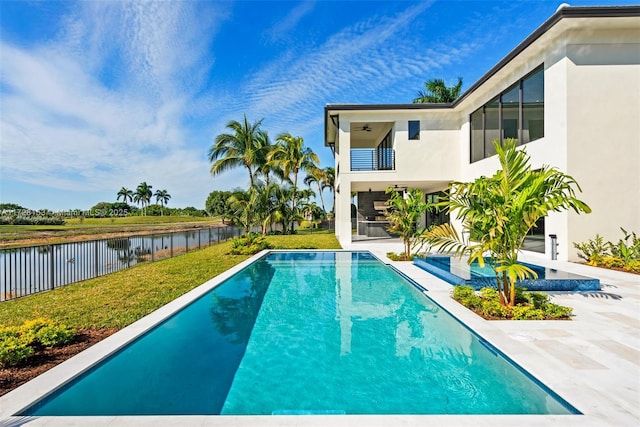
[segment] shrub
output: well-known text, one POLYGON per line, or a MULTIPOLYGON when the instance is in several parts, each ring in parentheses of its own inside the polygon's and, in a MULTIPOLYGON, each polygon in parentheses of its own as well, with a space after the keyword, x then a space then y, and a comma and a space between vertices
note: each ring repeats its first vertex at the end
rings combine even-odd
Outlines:
POLYGON ((63 325, 57 325, 52 320, 44 318, 39 318, 31 320, 25 321, 21 326, 0 328, 0 366, 8 366, 17 364, 35 352, 35 347, 40 346, 48 347, 53 346, 60 346, 71 342, 75 337, 76 333, 71 329, 63 325))
POLYGON ((472 309, 472 310, 481 309, 483 302, 481 298, 476 294, 474 289, 470 286, 458 285, 460 286, 454 286, 452 293, 452 297, 466 307, 472 309))
POLYGON ((571 317, 573 310, 572 308, 555 304, 553 303, 549 303, 545 306, 544 311, 546 318, 559 319, 567 319, 571 317))
POLYGON ((75 336, 75 332, 64 325, 56 325, 51 319, 41 318, 25 321, 20 328, 20 334, 29 344, 34 345, 40 344, 45 347, 56 346, 60 346, 71 342, 75 336))
POLYGON ((526 292, 525 297, 529 304, 536 309, 544 309, 549 303, 549 299, 548 295, 541 292, 526 292))
POLYGON ((604 242, 603 238, 597 233, 595 239, 591 239, 583 243, 573 243, 574 247, 579 250, 578 256, 586 261, 591 265, 598 265, 604 257, 608 255, 609 244, 604 242))
POLYGON ((622 259, 617 257, 611 256, 605 256, 599 263, 599 264, 608 268, 623 268, 625 265, 625 261, 622 259))
MULTIPOLYGON (((484 301, 481 305, 481 311, 482 315, 486 317, 499 318, 508 318, 510 313, 509 312, 509 308, 503 305, 499 301, 493 300, 488 301, 484 301)), ((497 290, 496 293, 497 296, 497 290)))
POLYGON ((543 310, 534 307, 530 305, 519 305, 512 307, 512 315, 514 320, 541 320, 545 319, 545 314, 543 310))
POLYGON ((625 269, 632 272, 636 273, 640 273, 640 260, 631 260, 625 265, 625 269))
POLYGON ((265 236, 255 233, 248 233, 247 235, 232 240, 232 248, 229 254, 236 255, 252 255, 266 249, 271 249, 272 247, 266 240, 265 236))
POLYGON ((454 286, 452 293, 452 297, 466 307, 486 318, 495 319, 531 320, 554 319, 565 319, 570 318, 573 310, 572 308, 551 303, 547 294, 540 292, 530 292, 521 287, 516 287, 516 305, 513 307, 508 307, 501 304, 499 300, 499 294, 495 288, 487 287, 483 288, 476 294, 475 290, 469 286, 454 286))
POLYGON ((15 365, 34 353, 33 347, 25 339, 18 335, 6 334, 2 334, 0 337, 0 365, 2 367, 15 365))
POLYGON ((412 261, 416 255, 412 254, 408 257, 407 257, 405 253, 399 253, 389 252, 386 254, 389 259, 393 261, 412 261))
POLYGON ((499 303, 499 294, 497 290, 493 288, 487 287, 480 289, 480 297, 485 300, 492 301, 498 301, 499 303))
POLYGON ((596 235, 596 238, 580 244, 574 243, 574 247, 579 250, 578 256, 586 260, 589 265, 598 266, 609 268, 620 268, 631 272, 640 273, 640 239, 635 232, 628 233, 622 226, 623 237, 615 244, 609 241, 605 243, 600 235, 596 235))
POLYGON ((470 286, 469 286, 458 285, 453 287, 452 293, 452 297, 456 300, 458 300, 458 301, 462 299, 470 296, 475 295, 475 290, 470 286))

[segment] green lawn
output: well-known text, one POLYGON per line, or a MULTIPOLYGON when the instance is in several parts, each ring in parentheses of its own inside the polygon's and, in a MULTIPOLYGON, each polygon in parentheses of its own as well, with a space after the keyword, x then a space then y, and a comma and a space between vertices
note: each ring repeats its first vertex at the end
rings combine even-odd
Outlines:
MULTIPOLYGON (((0 326, 19 325, 26 320, 38 317, 47 317, 74 328, 121 328, 130 324, 197 286, 248 258, 248 256, 240 256, 228 255, 231 244, 227 242, 173 258, 153 263, 139 265, 129 269, 70 285, 54 290, 6 302, 0 303, 0 326)), ((325 249, 339 249, 340 245, 330 231, 288 236, 269 236, 268 241, 277 248, 286 249, 310 248, 325 249)))

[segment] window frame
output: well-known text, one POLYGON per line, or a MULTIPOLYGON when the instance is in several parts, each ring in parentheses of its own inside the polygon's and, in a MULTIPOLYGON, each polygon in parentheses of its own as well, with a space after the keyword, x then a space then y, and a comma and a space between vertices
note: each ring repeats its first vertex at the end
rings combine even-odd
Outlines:
POLYGON ((494 155, 487 148, 487 131, 495 131, 495 129, 487 129, 487 107, 498 99, 498 138, 501 143, 504 139, 504 109, 503 96, 508 94, 516 88, 518 89, 518 102, 517 125, 516 134, 519 145, 523 145, 544 137, 544 63, 542 63, 517 81, 509 86, 477 109, 470 113, 469 118, 469 165, 490 157, 494 155), (542 108, 542 137, 531 140, 524 141, 524 82, 537 73, 542 73, 543 84, 542 91, 543 96, 541 104, 542 108), (474 129, 472 125, 472 117, 480 112, 480 120, 476 120, 482 124, 482 129, 474 129), (482 137, 481 143, 474 141, 474 133, 479 130, 482 137), (482 146, 482 154, 474 152, 474 145, 482 146))
POLYGON ((421 134, 421 121, 419 120, 408 120, 408 140, 420 140, 421 134), (412 133, 412 124, 416 125, 417 123, 417 133, 415 132, 412 133))

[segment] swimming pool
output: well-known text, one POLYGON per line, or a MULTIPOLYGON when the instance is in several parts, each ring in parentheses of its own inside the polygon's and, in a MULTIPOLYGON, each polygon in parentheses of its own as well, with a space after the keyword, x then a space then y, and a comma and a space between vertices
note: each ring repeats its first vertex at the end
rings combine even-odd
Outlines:
MULTIPOLYGON (((414 264, 453 285, 469 285, 478 290, 484 287, 496 287, 495 276, 490 260, 486 258, 484 267, 480 267, 477 262, 469 265, 465 259, 460 259, 448 256, 430 255, 423 258, 418 257, 414 258, 414 264)), ((600 290, 600 283, 599 279, 592 278, 523 262, 522 264, 527 266, 536 272, 539 278, 533 280, 524 280, 517 284, 532 291, 591 291, 600 290)))
POLYGON ((423 291, 367 252, 272 252, 254 262, 141 337, 20 414, 33 415, 266 414, 569 414, 578 412, 425 296, 423 291))

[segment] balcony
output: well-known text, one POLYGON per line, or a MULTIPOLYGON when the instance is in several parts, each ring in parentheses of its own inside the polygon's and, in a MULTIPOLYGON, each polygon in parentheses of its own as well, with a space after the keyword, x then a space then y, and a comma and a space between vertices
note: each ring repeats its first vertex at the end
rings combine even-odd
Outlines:
POLYGON ((390 148, 376 148, 372 149, 369 148, 365 149, 351 149, 351 171, 366 171, 389 170, 395 170, 395 151, 390 148))

